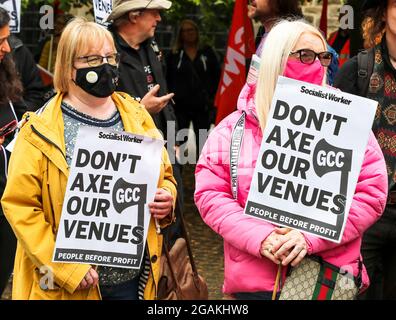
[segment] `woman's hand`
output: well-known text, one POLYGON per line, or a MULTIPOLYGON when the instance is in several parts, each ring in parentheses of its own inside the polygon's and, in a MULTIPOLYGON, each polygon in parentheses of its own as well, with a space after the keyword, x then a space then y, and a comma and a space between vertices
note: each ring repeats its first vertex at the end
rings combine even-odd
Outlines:
POLYGON ((262 256, 267 258, 276 264, 280 264, 281 262, 278 258, 274 256, 273 252, 273 248, 277 245, 280 240, 281 235, 280 235, 275 231, 274 231, 261 243, 260 253, 262 256))
POLYGON ((274 232, 280 237, 276 244, 272 247, 272 251, 274 255, 275 259, 279 259, 282 261, 282 265, 285 266, 290 263, 294 267, 300 263, 307 253, 307 245, 304 237, 302 233, 296 230, 292 230, 285 228, 276 228, 274 232))
POLYGON ((4 136, 0 136, 0 144, 1 146, 4 142, 5 138, 4 136))
POLYGON ((159 188, 158 188, 156 193, 155 195, 154 202, 149 203, 149 206, 150 212, 154 218, 161 220, 170 214, 173 207, 173 196, 167 191, 163 189, 159 188))
POLYGON ((91 267, 80 283, 76 290, 85 290, 91 288, 93 288, 97 286, 99 281, 99 276, 95 269, 94 269, 91 267))

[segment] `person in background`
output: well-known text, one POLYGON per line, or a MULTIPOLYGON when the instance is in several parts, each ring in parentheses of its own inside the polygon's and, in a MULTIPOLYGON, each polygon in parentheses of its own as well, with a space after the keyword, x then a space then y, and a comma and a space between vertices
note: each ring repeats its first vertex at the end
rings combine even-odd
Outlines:
POLYGON ((9 39, 9 43, 11 47, 13 57, 17 71, 23 85, 23 98, 14 103, 15 111, 19 120, 20 120, 25 112, 30 111, 35 111, 40 108, 45 101, 48 90, 43 83, 40 76, 40 72, 29 49, 23 44, 23 42, 14 35, 11 35, 9 39))
MULTIPOLYGON (((154 39, 155 30, 161 19, 161 11, 169 9, 172 5, 172 1, 162 0, 114 0, 112 11, 106 21, 111 22, 110 29, 113 35, 117 50, 121 56, 119 67, 120 76, 118 81, 117 90, 127 93, 143 104, 152 117, 156 126, 162 133, 167 143, 167 147, 173 168, 173 172, 178 188, 178 204, 182 209, 183 199, 183 186, 181 174, 181 167, 178 160, 179 147, 175 137, 178 130, 176 117, 172 103, 173 93, 168 93, 166 79, 163 67, 162 55, 154 39)), ((179 221, 181 217, 177 216, 176 223, 172 225, 171 238, 176 239, 181 233, 179 221)))
MULTIPOLYGON (((11 52, 11 47, 9 42, 10 34, 10 30, 9 26, 10 18, 6 10, 0 7, 0 96, 0 117, 4 117, 5 109, 13 108, 13 103, 21 100, 23 92, 23 87, 17 72, 11 52)), ((4 215, 2 207, 0 205, 0 297, 7 284, 7 282, 11 274, 14 261, 16 246, 16 239, 9 224, 4 215)), ((7 171, 9 154, 5 149, 7 142, 4 136, 0 136, 0 198, 3 194, 7 179, 7 171)))
POLYGON ((73 18, 71 15, 62 14, 58 14, 55 19, 54 24, 54 29, 53 33, 45 42, 42 49, 39 60, 39 65, 51 73, 53 73, 54 69, 57 52, 57 48, 61 34, 68 21, 73 18))
MULTIPOLYGON (((276 227, 271 223, 243 214, 273 97, 279 75, 327 87, 326 70, 332 61, 331 53, 327 52, 327 44, 321 33, 315 28, 302 21, 283 21, 273 27, 267 38, 263 49, 257 84, 249 86, 241 93, 238 104, 238 110, 227 117, 212 131, 204 147, 197 165, 195 175, 196 179, 195 202, 204 221, 224 239, 224 293, 233 295, 236 299, 271 299, 279 264, 295 266, 307 255, 317 255, 334 265, 352 270, 355 276, 360 275, 360 246, 363 232, 368 228, 381 216, 386 200, 387 187, 385 163, 376 139, 371 132, 341 242, 337 244, 299 231, 276 227), (239 160, 235 170, 238 174, 235 191, 231 184, 230 152, 236 150, 231 147, 231 136, 236 123, 241 121, 243 113, 246 117, 241 145, 239 152, 239 160)), ((363 284, 366 288, 369 280, 363 267, 362 276, 363 284)), ((284 272, 281 279, 283 284, 285 277, 284 272)))
POLYGON ((256 38, 256 45, 257 49, 256 54, 260 57, 265 40, 267 36, 271 29, 278 20, 289 17, 293 18, 302 18, 302 13, 299 0, 249 0, 249 7, 248 14, 249 18, 260 22, 261 26, 258 31, 256 38))
POLYGON ((166 63, 167 69, 167 79, 170 90, 175 93, 175 111, 178 123, 179 130, 189 128, 192 121, 195 136, 197 156, 203 145, 205 139, 200 139, 199 130, 203 129, 208 132, 210 124, 214 122, 213 112, 214 108, 213 103, 220 75, 220 67, 219 62, 215 53, 211 47, 201 45, 198 25, 192 20, 186 19, 181 22, 172 52, 167 57, 166 63))
MULTIPOLYGON (((339 28, 339 29, 330 34, 328 38, 328 44, 336 51, 338 55, 339 69, 350 57, 350 34, 349 29, 345 29, 341 24, 339 28)), ((343 17, 348 12, 345 12, 344 15, 340 13, 339 16, 339 21, 340 23, 343 17)))
POLYGON ((141 270, 109 267, 95 268, 90 264, 60 263, 52 262, 56 236, 60 220, 69 172, 79 127, 85 126, 110 129, 148 136, 158 139, 162 138, 148 112, 127 94, 115 92, 118 75, 119 56, 115 47, 112 36, 105 28, 95 23, 78 18, 67 24, 59 42, 54 77, 54 83, 57 94, 37 114, 30 112, 24 117, 25 123, 18 134, 10 162, 8 181, 2 199, 4 213, 18 240, 12 292, 13 299, 36 299, 63 300, 90 299, 121 300, 154 299, 157 291, 161 259, 162 237, 157 231, 155 218, 163 228, 174 220, 173 210, 176 197, 176 188, 167 152, 164 147, 161 158, 158 186, 153 202, 148 204, 151 215, 146 243, 145 258, 141 270), (54 281, 53 289, 42 287, 37 279, 41 277, 40 271, 43 266, 50 271, 54 281))
POLYGON ((363 23, 365 27, 367 45, 370 49, 367 53, 365 63, 356 56, 346 62, 340 70, 336 77, 335 86, 343 91, 372 99, 378 102, 378 108, 373 125, 373 131, 381 148, 386 162, 388 186, 388 198, 386 207, 381 219, 368 230, 364 235, 362 247, 362 253, 372 285, 360 298, 369 300, 396 299, 396 167, 396 154, 392 143, 396 138, 395 120, 396 102, 396 0, 383 0, 377 1, 367 0, 363 2, 366 19, 363 23))
MULTIPOLYGON (((282 19, 291 19, 302 18, 303 14, 301 8, 300 0, 250 0, 249 3, 248 14, 249 18, 260 22, 261 26, 258 31, 256 38, 256 48, 257 46, 256 55, 261 58, 262 50, 267 36, 271 29, 278 20, 282 19)), ((329 85, 333 84, 335 75, 338 70, 338 58, 334 49, 329 44, 327 49, 333 54, 332 62, 327 69, 327 80, 329 85)))

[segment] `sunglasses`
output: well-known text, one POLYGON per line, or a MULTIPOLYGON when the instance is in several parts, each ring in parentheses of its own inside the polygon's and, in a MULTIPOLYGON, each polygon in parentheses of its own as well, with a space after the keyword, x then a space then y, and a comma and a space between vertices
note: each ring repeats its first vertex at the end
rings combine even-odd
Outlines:
POLYGON ((303 64, 313 64, 317 57, 318 57, 319 60, 322 66, 327 67, 331 64, 333 56, 334 55, 330 52, 326 51, 318 53, 314 52, 313 50, 307 49, 301 49, 294 52, 291 52, 290 55, 298 55, 298 56, 300 60, 303 64))

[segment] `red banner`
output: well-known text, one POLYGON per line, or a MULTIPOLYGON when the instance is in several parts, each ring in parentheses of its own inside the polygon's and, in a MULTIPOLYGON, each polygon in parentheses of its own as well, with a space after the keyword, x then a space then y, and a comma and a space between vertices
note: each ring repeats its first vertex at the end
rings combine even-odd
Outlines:
POLYGON ((327 20, 328 6, 328 0, 323 0, 321 17, 319 29, 322 31, 325 38, 326 40, 327 38, 327 28, 328 24, 327 20))
POLYGON ((228 40, 228 45, 225 57, 224 64, 220 81, 215 100, 215 105, 217 109, 216 125, 224 118, 236 109, 238 96, 246 80, 246 59, 251 58, 255 51, 254 37, 253 32, 252 23, 247 14, 247 0, 236 0, 231 27, 228 40))

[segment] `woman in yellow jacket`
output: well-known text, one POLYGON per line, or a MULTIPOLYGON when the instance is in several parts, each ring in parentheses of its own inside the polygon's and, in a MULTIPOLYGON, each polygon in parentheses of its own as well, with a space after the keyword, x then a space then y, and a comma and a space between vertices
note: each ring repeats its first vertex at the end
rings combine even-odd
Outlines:
POLYGON ((54 83, 58 93, 50 102, 36 113, 29 113, 24 116, 25 122, 19 134, 11 156, 8 179, 2 202, 4 212, 18 240, 14 269, 13 299, 136 299, 155 299, 159 277, 162 237, 156 229, 155 219, 163 227, 174 221, 173 211, 176 194, 175 182, 167 152, 163 149, 160 176, 154 202, 149 204, 151 218, 147 237, 146 264, 149 273, 147 279, 144 272, 131 269, 104 267, 95 268, 88 264, 54 263, 52 259, 74 146, 78 128, 82 126, 92 126, 134 133, 162 139, 150 116, 143 106, 135 102, 129 95, 114 92, 118 74, 118 58, 111 34, 104 28, 92 22, 88 22, 82 19, 75 19, 66 26, 59 43, 54 79, 54 83), (138 285, 144 283, 144 293, 138 294, 138 285))

